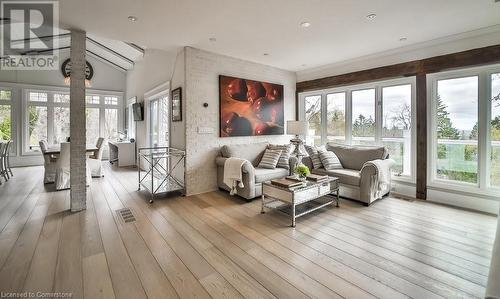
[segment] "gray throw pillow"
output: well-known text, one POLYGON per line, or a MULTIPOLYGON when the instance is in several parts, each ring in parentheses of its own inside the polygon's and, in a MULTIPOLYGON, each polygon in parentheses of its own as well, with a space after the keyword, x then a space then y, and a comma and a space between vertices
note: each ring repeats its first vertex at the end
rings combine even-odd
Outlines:
POLYGON ((281 155, 282 150, 278 150, 266 149, 262 158, 258 166, 260 168, 275 169, 281 155))
POLYGON ((307 145, 303 146, 305 147, 306 151, 311 159, 313 165, 313 169, 318 169, 323 167, 323 165, 319 156, 319 152, 321 151, 325 151, 325 150, 324 146, 316 147, 307 145))
POLYGON ((282 150, 281 155, 277 164, 278 169, 279 168, 290 169, 289 163, 290 155, 290 150, 291 146, 289 145, 277 145, 271 144, 267 147, 270 149, 277 150, 282 150))
POLYGON ((336 154, 330 151, 320 151, 319 154, 320 159, 325 169, 327 170, 342 169, 343 167, 340 161, 336 155, 336 154))

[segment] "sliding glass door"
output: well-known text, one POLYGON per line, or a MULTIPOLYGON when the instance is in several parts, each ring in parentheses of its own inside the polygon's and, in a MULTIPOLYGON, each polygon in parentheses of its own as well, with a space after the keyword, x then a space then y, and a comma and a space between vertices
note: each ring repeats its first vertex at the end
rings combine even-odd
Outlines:
POLYGON ((162 147, 169 146, 169 105, 168 96, 163 96, 150 100, 149 109, 150 120, 149 129, 150 147, 162 147))

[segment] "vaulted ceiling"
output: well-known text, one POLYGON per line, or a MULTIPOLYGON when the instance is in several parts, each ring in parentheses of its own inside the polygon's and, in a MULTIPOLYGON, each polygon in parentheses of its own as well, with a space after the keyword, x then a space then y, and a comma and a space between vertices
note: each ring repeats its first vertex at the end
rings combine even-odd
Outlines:
POLYGON ((142 0, 65 0, 60 2, 60 23, 65 28, 80 28, 95 36, 133 43, 156 49, 175 50, 186 45, 214 52, 274 66, 293 71, 337 62, 401 47, 500 24, 500 3, 491 0, 330 0, 142 0), (303 22, 310 22, 312 26, 306 27, 299 26, 303 22), (370 14, 377 14, 373 20, 366 17, 370 14), (128 16, 134 16, 138 19, 133 23, 128 16))

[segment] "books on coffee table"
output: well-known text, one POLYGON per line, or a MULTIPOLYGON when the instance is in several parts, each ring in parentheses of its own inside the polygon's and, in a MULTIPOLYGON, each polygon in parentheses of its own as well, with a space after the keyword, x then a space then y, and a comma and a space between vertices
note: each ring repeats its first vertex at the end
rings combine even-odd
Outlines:
POLYGON ((287 188, 291 188, 301 186, 303 185, 303 182, 297 179, 287 178, 283 178, 281 179, 277 179, 271 180, 271 184, 281 187, 287 188))
POLYGON ((328 180, 328 175, 323 175, 311 174, 307 176, 307 178, 308 180, 316 182, 320 182, 328 180))

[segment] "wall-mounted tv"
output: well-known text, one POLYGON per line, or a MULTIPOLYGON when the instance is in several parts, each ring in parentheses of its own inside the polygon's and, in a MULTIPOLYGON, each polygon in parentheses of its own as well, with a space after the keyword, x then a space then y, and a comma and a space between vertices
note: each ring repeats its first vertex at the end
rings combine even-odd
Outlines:
POLYGON ((133 105, 132 103, 133 115, 134 121, 143 121, 144 119, 143 110, 143 106, 140 104, 142 103, 134 103, 133 105))

